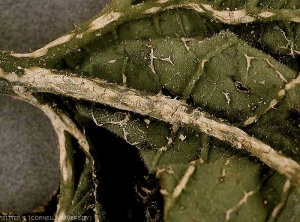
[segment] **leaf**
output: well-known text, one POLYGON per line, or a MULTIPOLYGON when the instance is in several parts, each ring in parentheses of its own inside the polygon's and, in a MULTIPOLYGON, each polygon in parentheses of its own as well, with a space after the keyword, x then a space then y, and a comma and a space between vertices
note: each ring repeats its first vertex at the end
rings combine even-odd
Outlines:
POLYGON ((259 194, 260 176, 260 169, 259 165, 253 164, 244 159, 239 160, 235 158, 223 158, 212 163, 204 164, 194 163, 196 164, 175 164, 171 165, 166 169, 160 169, 160 174, 162 190, 165 197, 165 221, 254 221, 265 221, 267 215, 259 194))
MULTIPOLYGON (((163 210, 164 221, 271 221, 297 218, 299 175, 299 122, 300 117, 299 38, 299 3, 295 1, 207 1, 203 0, 185 1, 173 0, 145 1, 115 0, 94 18, 62 37, 39 50, 25 54, 1 52, 0 91, 22 98, 45 110, 52 120, 59 135, 68 135, 77 141, 82 148, 85 161, 81 170, 75 167, 79 157, 70 165, 80 176, 79 183, 72 182, 72 194, 68 195, 68 191, 62 182, 59 208, 65 203, 62 212, 71 216, 86 215, 96 220, 109 220, 102 205, 100 195, 101 174, 97 173, 102 164, 93 145, 105 139, 84 134, 92 129, 105 128, 136 148, 148 171, 144 178, 157 177, 164 200, 163 210)), ((159 194, 142 185, 140 191, 136 188, 136 194, 144 205, 144 220, 155 221, 160 219, 159 194)), ((67 167, 62 157, 62 177, 67 167)), ((62 152, 68 143, 60 143, 62 152)), ((138 184, 144 184, 143 180, 139 178, 138 184)), ((68 153, 67 158, 72 158, 72 153, 68 153)), ((72 174, 68 179, 75 180, 72 174)), ((131 212, 138 209, 127 209, 131 212)))
POLYGON ((160 85, 160 90, 167 90, 173 95, 189 99, 196 106, 232 123, 246 128, 251 134, 269 142, 276 141, 275 147, 286 152, 297 152, 299 141, 296 135, 299 129, 287 120, 291 114, 290 108, 299 98, 297 91, 300 85, 290 86, 297 73, 278 62, 269 56, 255 49, 250 47, 230 33, 222 33, 212 38, 203 40, 200 42, 196 39, 191 39, 187 42, 182 42, 182 40, 169 38, 165 40, 136 41, 122 44, 115 49, 92 57, 92 61, 83 68, 90 76, 108 80, 119 84, 124 84, 132 88, 141 89, 154 93, 159 92, 156 86, 160 85), (115 78, 104 70, 108 69, 119 75, 115 78), (110 63, 112 58, 119 58, 121 62, 116 62, 110 63), (285 129, 278 134, 278 128, 285 129), (160 59, 169 57, 168 61, 160 59), (274 124, 274 114, 277 118, 274 124), (134 45, 127 48, 127 44, 134 45), (122 78, 127 81, 122 83, 122 78), (174 48, 179 49, 176 53, 174 48), (259 121, 258 125, 253 123, 259 121), (228 63, 229 59, 233 62, 228 63), (118 67, 119 63, 123 65, 118 67), (155 55, 151 54, 155 51, 155 55), (185 70, 181 70, 184 66, 185 70))

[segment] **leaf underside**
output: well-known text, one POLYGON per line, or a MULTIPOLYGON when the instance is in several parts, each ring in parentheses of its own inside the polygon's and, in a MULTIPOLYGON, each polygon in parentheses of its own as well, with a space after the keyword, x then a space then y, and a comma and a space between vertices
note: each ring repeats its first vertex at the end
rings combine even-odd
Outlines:
MULTIPOLYGON (((63 44, 51 48, 42 56, 35 58, 13 58, 25 68, 35 66, 69 72, 85 78, 105 80, 112 83, 137 90, 146 95, 162 95, 187 103, 194 109, 198 109, 229 125, 235 126, 265 143, 284 155, 298 162, 300 158, 299 146, 300 142, 300 83, 295 81, 299 74, 300 28, 299 17, 300 1, 250 1, 207 1, 203 0, 187 1, 128 1, 115 0, 110 4, 95 18, 73 31, 75 37, 63 44), (256 20, 246 23, 239 20, 232 24, 224 22, 225 12, 230 11, 247 11, 256 20), (91 30, 92 24, 98 17, 107 22, 95 30, 91 30), (110 24, 107 17, 112 11, 123 15, 110 24), (275 15, 262 17, 267 12, 275 15)), ((300 216, 299 187, 290 185, 286 177, 278 173, 244 150, 237 150, 230 144, 186 126, 170 124, 154 118, 86 101, 56 96, 44 93, 36 93, 35 96, 41 104, 49 104, 69 117, 81 131, 101 128, 109 131, 137 150, 145 171, 132 185, 144 210, 143 221, 297 221, 300 216), (159 206, 159 199, 163 197, 163 204, 159 206), (145 195, 141 197, 139 189, 143 190, 145 195)), ((59 202, 66 202, 68 215, 76 216, 85 215, 111 222, 108 204, 102 202, 105 191, 99 189, 106 186, 101 183, 101 176, 110 170, 99 156, 97 149, 101 149, 102 131, 94 130, 93 136, 86 134, 90 147, 90 151, 81 154, 87 158, 81 161, 82 168, 75 168, 76 178, 68 186, 67 198, 59 202)), ((78 155, 69 154, 72 166, 75 167, 78 155)), ((133 212, 123 221, 133 221, 135 208, 127 210, 133 212)), ((2 68, 0 62, 0 67, 7 72, 13 72, 14 68, 8 65, 2 68)), ((6 92, 7 86, 1 81, 0 90, 6 92)))

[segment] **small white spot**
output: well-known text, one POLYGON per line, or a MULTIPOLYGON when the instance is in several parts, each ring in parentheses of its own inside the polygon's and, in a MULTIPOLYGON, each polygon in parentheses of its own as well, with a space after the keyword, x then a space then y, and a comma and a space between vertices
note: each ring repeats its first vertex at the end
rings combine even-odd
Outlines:
POLYGON ((118 60, 110 60, 109 63, 110 64, 114 63, 118 60))
POLYGON ((163 4, 169 1, 170 0, 158 0, 157 3, 162 4, 163 4))
POLYGON ((203 61, 202 59, 201 66, 202 70, 203 69, 205 65, 205 63, 209 61, 208 59, 204 59, 203 61))
POLYGON ((91 23, 90 27, 90 31, 92 31, 103 28, 104 27, 114 21, 115 21, 123 15, 122 13, 118 12, 109 12, 99 17, 93 21, 91 23))
POLYGON ((168 143, 167 144, 169 145, 173 143, 173 141, 172 137, 167 137, 168 143))
POLYGON ((122 75, 123 86, 126 86, 127 84, 127 78, 125 74, 123 72, 122 75))
POLYGON ((261 12, 261 13, 257 15, 264 18, 268 18, 271 17, 275 15, 275 13, 266 11, 265 12, 261 12))
POLYGON ((229 24, 230 24, 249 23, 255 21, 255 18, 251 16, 247 15, 247 13, 245 9, 233 11, 227 11, 229 10, 224 11, 220 11, 213 9, 211 5, 206 4, 202 4, 203 7, 208 11, 212 12, 214 17, 223 22, 229 24))
POLYGON ((77 38, 81 39, 83 36, 83 34, 81 33, 79 34, 77 34, 76 37, 77 38))
POLYGON ((222 93, 225 97, 227 101, 227 104, 230 105, 230 100, 231 102, 230 95, 228 92, 222 92, 222 93))
POLYGON ((186 138, 186 136, 185 136, 181 134, 180 133, 179 139, 182 141, 184 141, 186 138))
POLYGON ((152 72, 155 74, 156 74, 155 68, 154 65, 154 59, 157 59, 157 57, 155 57, 154 52, 154 50, 152 46, 150 46, 146 45, 151 48, 150 55, 150 62, 149 67, 150 67, 152 72))
POLYGON ((188 45, 186 43, 190 41, 191 41, 191 39, 182 37, 181 40, 182 41, 184 45, 188 52, 189 50, 190 52, 190 49, 188 45))
POLYGON ((144 11, 143 14, 153 14, 159 11, 160 9, 161 11, 161 7, 153 7, 151 8, 150 8, 144 11))
POLYGON ((290 189, 291 185, 290 180, 287 180, 284 185, 283 188, 283 193, 285 193, 290 189))
POLYGON ((168 191, 165 189, 161 189, 160 192, 162 195, 166 196, 170 195, 168 191))
POLYGON ((162 61, 168 62, 173 65, 174 65, 173 61, 171 60, 171 56, 170 56, 166 58, 158 58, 162 61))
POLYGON ((286 83, 288 82, 285 78, 282 73, 280 73, 277 69, 276 72, 281 80, 286 83))
POLYGON ((223 165, 227 166, 230 162, 230 161, 231 160, 227 159, 225 164, 223 165))
POLYGON ((19 66, 16 68, 21 69, 23 68, 19 66))
POLYGON ((264 81, 259 82, 260 84, 265 85, 266 84, 266 80, 262 80, 264 81))
POLYGON ((291 18, 291 21, 295 22, 300 23, 300 16, 296 16, 296 17, 291 18))
POLYGON ((285 96, 286 92, 285 90, 280 90, 278 94, 279 97, 281 97, 285 96))
POLYGON ((199 158, 199 163, 202 164, 205 162, 202 158, 199 158))
POLYGON ((256 116, 253 116, 249 118, 244 122, 244 126, 247 126, 257 121, 258 120, 258 116, 254 115, 256 116))
POLYGON ((226 175, 226 169, 222 169, 221 177, 225 177, 226 175))
POLYGON ((144 119, 144 121, 148 126, 150 124, 150 120, 148 119, 144 119))

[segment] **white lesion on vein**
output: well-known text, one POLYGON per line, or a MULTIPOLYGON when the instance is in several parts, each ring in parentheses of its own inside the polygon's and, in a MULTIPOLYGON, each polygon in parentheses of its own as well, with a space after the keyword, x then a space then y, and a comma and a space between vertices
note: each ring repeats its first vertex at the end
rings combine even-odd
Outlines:
POLYGON ((123 14, 123 13, 115 11, 110 11, 100 16, 91 22, 90 25, 89 29, 86 31, 89 32, 102 29, 108 25, 118 20, 123 14))
POLYGON ((177 185, 174 189, 172 195, 172 199, 175 199, 179 197, 179 196, 183 191, 185 189, 188 182, 190 178, 193 174, 195 170, 195 163, 197 162, 191 162, 190 166, 187 169, 185 173, 177 185))
MULTIPOLYGON (((0 77, 6 79, 12 86, 22 86, 25 90, 37 92, 48 92, 56 94, 60 94, 60 92, 51 86, 54 84, 65 91, 65 96, 69 96, 77 99, 81 99, 106 105, 122 110, 128 111, 151 117, 174 125, 185 126, 214 137, 222 141, 226 141, 234 147, 238 149, 242 148, 246 150, 270 167, 289 178, 293 184, 300 185, 300 165, 295 161, 279 153, 268 145, 259 140, 254 137, 247 134, 241 129, 219 121, 196 109, 191 112, 192 108, 184 102, 166 97, 162 95, 146 95, 136 90, 98 80, 98 81, 87 79, 73 75, 64 75, 55 73, 54 71, 35 67, 30 69, 24 69, 24 74, 20 76, 15 76, 5 72, 0 69, 0 77), (32 80, 36 81, 32 85, 32 80)), ((300 83, 300 76, 284 86, 286 91, 294 86, 300 83)))
POLYGON ((286 180, 286 181, 283 186, 282 190, 281 199, 279 203, 277 204, 273 210, 269 219, 268 222, 272 222, 277 220, 276 219, 278 215, 283 208, 286 204, 287 199, 292 187, 290 181, 291 180, 286 180))
POLYGON ((10 55, 14 57, 22 58, 23 57, 36 58, 41 57, 47 54, 48 50, 52 48, 63 44, 67 42, 74 37, 74 34, 67 34, 53 41, 41 48, 35 51, 28 53, 11 53, 10 55))
POLYGON ((234 206, 226 211, 225 214, 226 216, 225 217, 226 221, 229 221, 232 213, 233 213, 240 209, 243 205, 247 203, 248 199, 249 198, 254 195, 257 191, 259 189, 256 189, 252 190, 248 192, 245 192, 244 190, 244 194, 241 200, 234 206))
MULTIPOLYGON (((269 111, 273 109, 284 97, 286 93, 286 86, 288 83, 287 79, 284 76, 281 72, 276 69, 275 65, 271 63, 271 61, 267 58, 262 58, 249 56, 245 52, 244 55, 246 59, 247 66, 246 71, 246 79, 250 78, 249 77, 249 71, 251 67, 251 60, 256 59, 261 60, 265 60, 270 67, 274 69, 275 73, 282 82, 286 84, 283 90, 280 90, 277 96, 279 98, 276 98, 272 99, 267 107, 260 113, 250 117, 246 120, 244 121, 243 126, 247 126, 252 124, 258 120, 261 116, 265 114, 269 111)), ((259 83, 265 85, 266 83, 265 79, 263 82, 261 82, 259 83)), ((290 81, 293 82, 294 80, 290 81)))
POLYGON ((181 178, 171 194, 165 190, 162 191, 162 195, 163 193, 166 197, 167 198, 165 202, 164 213, 165 216, 167 216, 168 212, 177 199, 186 187, 190 179, 194 173, 196 168, 195 165, 198 162, 196 161, 192 161, 188 167, 184 174, 181 178))
POLYGON ((154 59, 158 59, 157 58, 154 54, 154 47, 150 45, 146 45, 150 48, 150 52, 149 59, 150 59, 149 66, 152 72, 156 75, 157 75, 157 73, 154 66, 154 59))
POLYGON ((284 87, 278 92, 277 97, 279 98, 275 98, 271 100, 269 105, 262 113, 248 118, 243 124, 245 126, 251 125, 252 124, 258 120, 261 116, 265 114, 269 111, 271 110, 284 98, 288 91, 297 85, 300 84, 300 74, 297 78, 293 79, 289 82, 286 80, 280 72, 277 72, 278 75, 283 77, 280 77, 281 80, 286 83, 284 87))
POLYGON ((109 125, 109 124, 118 126, 121 130, 122 129, 123 134, 123 138, 130 144, 132 145, 136 145, 139 143, 130 143, 127 136, 131 134, 126 131, 126 126, 130 120, 131 115, 128 113, 126 114, 124 119, 119 121, 106 121, 102 123, 99 123, 99 122, 96 118, 94 114, 94 111, 92 111, 91 114, 93 120, 96 125, 102 127, 104 125, 109 125))
MULTIPOLYGON (((58 138, 58 146, 60 154, 60 170, 62 177, 61 183, 63 183, 70 187, 74 180, 73 165, 71 161, 72 157, 70 159, 66 146, 66 137, 65 133, 67 132, 74 136, 77 140, 79 144, 87 155, 89 155, 89 145, 85 135, 78 128, 72 120, 66 115, 55 110, 47 104, 41 104, 31 93, 26 91, 22 86, 13 86, 13 90, 18 96, 18 98, 31 104, 43 111, 50 120, 58 138)), ((56 213, 55 221, 57 222, 64 221, 64 219, 67 215, 69 208, 60 202, 66 202, 66 199, 58 202, 56 213)), ((59 195, 63 198, 68 198, 71 194, 67 193, 70 191, 63 190, 60 192, 66 192, 66 194, 62 193, 59 195)))
POLYGON ((249 71, 251 66, 251 60, 257 58, 255 57, 250 56, 245 53, 244 54, 244 55, 246 59, 247 66, 246 71, 246 78, 248 78, 249 71))
POLYGON ((172 124, 171 129, 169 136, 165 139, 167 139, 167 144, 159 148, 156 154, 153 159, 151 166, 149 170, 150 172, 156 169, 158 163, 160 159, 164 152, 165 152, 171 148, 174 143, 176 137, 179 129, 178 125, 173 125, 172 124))

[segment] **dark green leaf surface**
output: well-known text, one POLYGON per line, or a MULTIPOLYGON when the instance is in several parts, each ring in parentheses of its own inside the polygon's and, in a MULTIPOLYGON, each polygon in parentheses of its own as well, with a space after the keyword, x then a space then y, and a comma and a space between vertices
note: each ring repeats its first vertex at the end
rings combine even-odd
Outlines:
MULTIPOLYGON (((36 66, 74 73, 82 78, 99 79, 137 90, 143 95, 161 95, 187 103, 193 108, 207 113, 220 122, 240 128, 250 135, 273 147, 277 151, 299 162, 300 108, 299 59, 300 41, 300 4, 297 0, 283 1, 252 0, 244 1, 207 1, 203 0, 187 1, 174 0, 146 1, 122 1, 116 0, 109 5, 95 18, 71 32, 68 41, 46 50, 45 54, 32 58, 23 58, 19 55, 13 60, 8 53, 3 53, 3 59, 11 62, 2 63, 4 71, 22 73, 22 68, 36 66), (21 68, 16 68, 16 64, 21 64, 21 68)), ((160 184, 160 190, 164 200, 163 213, 164 221, 251 221, 296 221, 299 216, 299 188, 293 185, 283 176, 267 167, 255 157, 251 156, 244 150, 236 150, 229 144, 187 126, 171 124, 132 112, 127 112, 85 101, 71 100, 61 97, 64 107, 82 131, 91 127, 91 121, 98 127, 105 128, 136 148, 149 173, 148 177, 155 175, 160 184)), ((66 202, 69 215, 81 215, 90 214, 90 209, 97 209, 96 213, 103 214, 96 189, 99 179, 94 173, 101 164, 92 162, 99 159, 93 155, 91 150, 84 152, 88 159, 75 188, 75 182, 61 186, 63 196, 62 205, 66 202)), ((0 90, 9 91, 10 85, 2 81, 0 90)), ((144 204, 151 194, 151 190, 142 187, 148 198, 143 197, 144 204)), ((87 135, 88 140, 93 145, 92 137, 87 135)), ((44 103, 50 103, 52 98, 47 98, 44 103)))
MULTIPOLYGON (((168 92, 172 96, 188 100, 194 105, 216 116, 239 126, 244 126, 248 132, 273 145, 276 149, 284 151, 288 155, 297 158, 299 128, 295 124, 299 110, 296 104, 299 97, 298 86, 286 91, 284 96, 279 93, 291 81, 298 76, 296 72, 261 51, 251 47, 232 33, 226 32, 209 38, 214 32, 207 33, 207 25, 196 34, 187 34, 179 31, 169 32, 181 36, 187 37, 196 36, 192 38, 181 38, 155 30, 150 38, 145 34, 150 32, 151 23, 146 18, 139 21, 127 23, 118 29, 123 30, 140 29, 140 31, 131 31, 126 35, 118 35, 124 42, 94 55, 81 68, 85 75, 94 78, 106 79, 111 82, 152 93, 168 92), (255 121, 248 123, 250 118, 255 116, 255 121), (276 111, 271 105, 276 100, 276 111)), ((122 137, 139 148, 142 157, 150 170, 158 169, 161 186, 165 195, 165 209, 164 216, 166 221, 257 221, 272 220, 272 212, 284 197, 291 198, 283 192, 283 183, 278 188, 278 181, 262 177, 261 164, 242 156, 236 156, 235 151, 225 151, 226 146, 204 135, 186 129, 173 127, 158 122, 124 113, 119 113, 107 111, 103 112, 103 108, 87 110, 79 105, 78 111, 87 117, 96 119, 97 123, 122 137), (196 163, 194 172, 179 197, 173 200, 171 196, 189 166, 189 162, 201 158, 205 164, 196 163), (272 197, 269 196, 270 190, 278 189, 272 197), (128 118, 125 124, 115 124, 128 118), (153 142, 160 138, 161 143, 153 142), (215 148, 222 152, 214 152, 215 148)), ((261 37, 257 43, 250 42, 252 46, 262 44, 274 53, 288 54, 287 49, 273 43, 284 42, 282 38, 283 32, 270 23, 269 28, 260 33, 261 37), (274 30, 272 35, 269 30, 274 30)), ((172 20, 167 16, 175 16, 170 12, 163 12, 167 22, 172 20)), ((183 25, 187 29, 193 30, 187 25, 183 25)), ((213 27, 221 29, 219 24, 213 27)), ((178 24, 174 30, 181 28, 178 24)), ((232 31, 239 30, 235 26, 232 31)), ((168 32, 167 26, 163 31, 168 32)), ((202 18, 202 25, 206 24, 202 18)))
POLYGON ((223 158, 212 163, 204 164, 196 163, 194 172, 189 177, 184 189, 176 199, 174 194, 177 187, 179 187, 190 166, 189 164, 175 164, 171 165, 164 171, 160 174, 162 187, 166 202, 165 203, 169 208, 165 214, 166 221, 244 221, 266 221, 267 213, 262 202, 259 191, 260 179, 260 169, 259 165, 253 164, 245 159, 227 158, 223 158))

